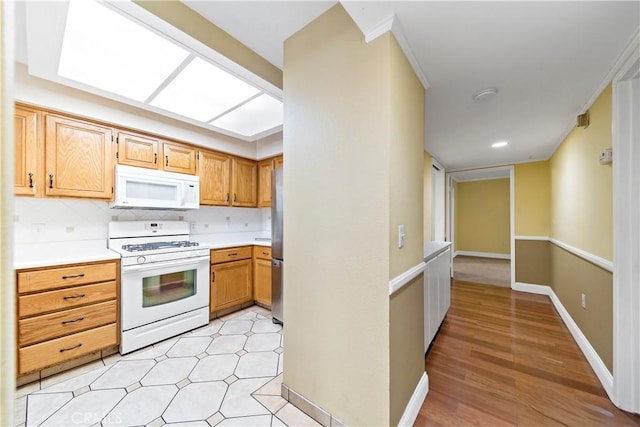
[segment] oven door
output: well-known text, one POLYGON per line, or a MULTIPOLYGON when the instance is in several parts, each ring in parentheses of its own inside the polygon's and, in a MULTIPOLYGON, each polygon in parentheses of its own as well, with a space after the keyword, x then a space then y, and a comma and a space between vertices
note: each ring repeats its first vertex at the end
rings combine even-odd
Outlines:
POLYGON ((208 256, 141 265, 127 266, 122 268, 121 298, 121 326, 124 331, 170 317, 208 306, 209 302, 209 270, 210 260, 208 256))

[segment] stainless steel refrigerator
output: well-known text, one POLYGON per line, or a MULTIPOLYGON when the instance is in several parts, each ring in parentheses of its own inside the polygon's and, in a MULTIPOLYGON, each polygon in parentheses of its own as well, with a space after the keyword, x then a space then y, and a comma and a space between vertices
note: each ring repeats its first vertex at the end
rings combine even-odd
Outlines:
POLYGON ((283 264, 284 260, 283 251, 283 168, 277 168, 272 173, 271 221, 272 243, 272 314, 274 323, 283 323, 283 294, 284 290, 283 283, 283 264))

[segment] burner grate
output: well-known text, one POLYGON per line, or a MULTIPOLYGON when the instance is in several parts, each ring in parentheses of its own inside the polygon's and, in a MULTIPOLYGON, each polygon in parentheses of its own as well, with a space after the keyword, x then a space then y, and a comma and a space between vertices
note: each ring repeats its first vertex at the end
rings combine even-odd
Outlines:
POLYGON ((122 250, 129 252, 138 252, 156 250, 176 248, 183 248, 199 246, 199 242, 185 241, 170 241, 166 242, 155 242, 136 244, 130 244, 122 245, 122 250))

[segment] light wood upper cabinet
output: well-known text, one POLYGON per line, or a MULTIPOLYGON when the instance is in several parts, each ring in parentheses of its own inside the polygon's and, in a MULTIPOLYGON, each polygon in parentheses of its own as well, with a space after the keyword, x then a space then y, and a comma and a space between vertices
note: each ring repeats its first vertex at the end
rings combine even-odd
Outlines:
POLYGON ((282 155, 275 158, 274 159, 274 168, 280 168, 284 167, 284 160, 282 155))
POLYGON ((196 155, 197 151, 194 146, 183 144, 163 141, 154 137, 130 132, 120 131, 118 134, 117 140, 118 144, 118 163, 133 166, 194 175, 196 174, 196 155))
POLYGON ((256 207, 257 199, 257 165, 255 161, 233 157, 229 155, 201 149, 199 153, 198 168, 198 174, 200 178, 200 204, 207 205, 251 207, 256 207))
POLYGON ((200 179, 200 203, 203 205, 213 205, 228 206, 230 202, 230 180, 231 160, 229 156, 211 151, 201 150, 198 157, 198 172, 200 179))
POLYGON ((45 194, 49 196, 63 196, 88 198, 111 199, 113 192, 113 138, 111 129, 87 122, 55 115, 47 115, 45 119, 46 123, 45 146, 45 194))
POLYGON ((195 147, 183 144, 164 142, 163 145, 163 155, 164 159, 163 168, 165 171, 182 173, 194 175, 196 174, 196 153, 197 151, 195 147))
POLYGON ((154 169, 158 169, 160 165, 159 160, 161 157, 159 150, 161 148, 159 140, 137 134, 126 132, 118 132, 117 138, 118 152, 118 164, 154 169))
POLYGON ((232 202, 232 206, 255 207, 257 203, 257 166, 255 161, 238 158, 232 158, 232 191, 233 195, 232 202))
POLYGON ((40 160, 42 156, 40 139, 38 135, 38 121, 39 115, 36 111, 16 106, 14 123, 15 129, 15 194, 23 196, 33 196, 40 195, 42 191, 43 176, 40 170, 40 160))
POLYGON ((271 177, 274 166, 274 159, 266 159, 258 162, 258 194, 257 207, 267 207, 271 206, 271 177))

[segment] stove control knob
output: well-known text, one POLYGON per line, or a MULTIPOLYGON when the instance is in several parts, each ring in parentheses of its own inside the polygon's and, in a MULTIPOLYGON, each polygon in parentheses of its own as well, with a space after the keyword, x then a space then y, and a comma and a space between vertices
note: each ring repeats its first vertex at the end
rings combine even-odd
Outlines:
POLYGON ((142 256, 140 256, 137 258, 137 262, 138 264, 142 264, 146 262, 146 257, 142 256))

